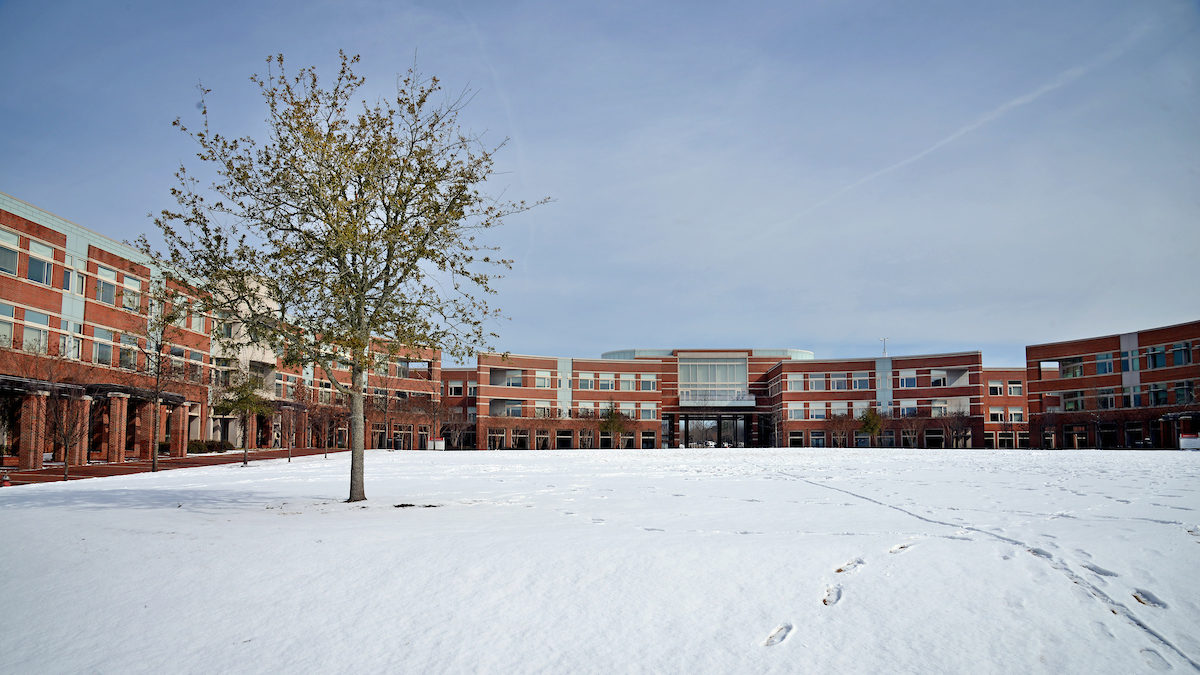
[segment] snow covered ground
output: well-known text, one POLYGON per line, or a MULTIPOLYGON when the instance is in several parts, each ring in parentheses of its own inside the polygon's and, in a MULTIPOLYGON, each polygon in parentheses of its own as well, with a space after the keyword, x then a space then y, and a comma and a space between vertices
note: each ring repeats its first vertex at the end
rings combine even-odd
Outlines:
POLYGON ((670 450, 618 452, 367 453, 367 503, 345 505, 349 455, 228 466, 0 489, 0 656, 5 672, 571 672, 973 672, 1191 672, 1200 666, 1200 452, 670 450))

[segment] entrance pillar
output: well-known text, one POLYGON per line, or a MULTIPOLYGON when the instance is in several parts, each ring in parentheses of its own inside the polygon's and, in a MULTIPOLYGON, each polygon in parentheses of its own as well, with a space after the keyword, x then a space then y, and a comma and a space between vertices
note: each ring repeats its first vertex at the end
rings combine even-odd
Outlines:
POLYGON ((28 395, 22 400, 20 414, 19 469, 41 469, 43 465, 43 455, 46 439, 46 402, 49 395, 48 391, 39 391, 28 395))
POLYGON ((78 465, 87 465, 90 440, 90 422, 92 397, 86 395, 72 404, 77 407, 74 422, 78 425, 74 434, 76 441, 73 447, 67 453, 68 463, 78 465))
POLYGON ((309 435, 309 423, 307 411, 303 411, 298 414, 296 434, 296 447, 310 448, 309 435))
POLYGON ((257 449, 257 414, 252 413, 246 416, 247 422, 246 427, 243 431, 244 439, 244 447, 251 449, 257 449))
POLYGON ((187 413, 189 405, 185 403, 176 406, 169 415, 169 430, 170 440, 169 453, 171 457, 185 457, 187 448, 187 413))
POLYGON ((125 454, 127 419, 127 407, 129 395, 122 393, 109 393, 108 433, 107 454, 106 458, 108 462, 119 463, 125 461, 125 454))

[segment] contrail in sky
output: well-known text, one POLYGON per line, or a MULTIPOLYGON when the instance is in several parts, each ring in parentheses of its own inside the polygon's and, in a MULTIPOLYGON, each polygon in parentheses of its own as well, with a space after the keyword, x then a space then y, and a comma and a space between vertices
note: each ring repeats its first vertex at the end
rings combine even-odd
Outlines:
POLYGON ((852 191, 879 178, 919 161, 949 144, 997 120, 1016 108, 1027 105, 1047 94, 1070 84, 1095 69, 1117 58, 1127 51, 1147 32, 1147 25, 1143 24, 1130 34, 1126 39, 1086 65, 1072 67, 1062 72, 1049 82, 1027 93, 1006 102, 919 152, 895 163, 870 173, 855 181, 842 187, 797 213, 786 221, 768 229, 774 230, 780 225, 786 225, 806 216, 852 191))

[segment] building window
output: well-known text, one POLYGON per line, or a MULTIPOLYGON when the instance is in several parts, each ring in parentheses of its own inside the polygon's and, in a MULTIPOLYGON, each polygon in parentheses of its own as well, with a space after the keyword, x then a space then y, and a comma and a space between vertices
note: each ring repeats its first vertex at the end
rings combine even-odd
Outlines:
POLYGON ((640 407, 640 418, 644 420, 653 420, 657 418, 657 413, 656 404, 651 402, 643 402, 640 407))
POLYGON ((1003 381, 988 381, 988 396, 999 396, 1003 395, 1003 381))
MULTIPOLYGON (((119 366, 126 369, 135 370, 137 366, 136 351, 138 344, 138 340, 136 336, 128 335, 121 335, 120 342, 122 346, 119 351, 119 366)), ((160 355, 159 360, 165 359, 160 355)), ((182 354, 182 349, 179 353, 182 354)), ((174 348, 172 352, 174 355, 174 348)))
POLYGON ((656 390, 656 376, 652 374, 643 374, 640 376, 639 387, 640 391, 652 391, 656 390))
POLYGON ((7 244, 11 246, 0 246, 0 271, 13 275, 17 275, 18 257, 18 251, 20 244, 19 236, 6 230, 0 230, 0 243, 7 244))
POLYGON ((93 328, 93 335, 95 343, 94 348, 93 362, 100 364, 108 365, 112 365, 112 346, 108 343, 113 341, 114 337, 113 333, 105 329, 97 328, 93 328))
POLYGON ((804 447, 804 431, 790 431, 788 435, 788 447, 804 447))
POLYGON ((554 416, 554 412, 550 402, 548 401, 535 401, 534 410, 534 416, 540 418, 549 418, 554 416))
POLYGON ((1172 345, 1172 357, 1173 365, 1177 366, 1184 365, 1188 365, 1192 362, 1191 353, 1191 346, 1189 342, 1183 342, 1172 345))
POLYGON ((805 420, 805 411, 803 403, 793 402, 787 404, 788 416, 788 420, 805 420))
POLYGON ((821 402, 808 402, 809 419, 826 419, 827 415, 825 403, 821 402))
MULTIPOLYGON (((190 327, 192 331, 203 333, 205 329, 204 326, 205 322, 204 319, 204 315, 198 312, 192 312, 190 320, 190 327)), ((386 375, 387 364, 384 364, 385 374, 386 375)))
POLYGON ((945 370, 931 370, 930 374, 931 380, 930 387, 944 387, 948 385, 947 375, 945 370))
POLYGON ((1195 402, 1194 389, 1194 383, 1190 381, 1180 381, 1175 384, 1175 405, 1187 405, 1195 402))
POLYGON ((899 403, 899 415, 902 417, 916 417, 918 414, 918 404, 917 400, 901 400, 899 403))
POLYGON ((1008 383, 1008 396, 1019 396, 1023 395, 1023 387, 1022 382, 1018 381, 1014 381, 1010 380, 1008 383))
POLYGON ((1106 410, 1115 408, 1115 391, 1111 388, 1106 388, 1104 389, 1100 389, 1097 394, 1097 409, 1106 410))
POLYGON ((1079 411, 1084 410, 1084 392, 1080 391, 1073 391, 1062 393, 1062 399, 1063 411, 1068 412, 1079 411))
POLYGON ((477 394, 477 382, 467 382, 467 397, 475 397, 477 394))
POLYGON ((30 281, 46 285, 51 285, 53 270, 53 248, 31 240, 29 261, 27 272, 27 277, 30 281), (41 256, 35 259, 34 255, 41 256))
POLYGON ((1148 385, 1148 404, 1151 406, 1158 406, 1167 405, 1167 389, 1165 383, 1152 383, 1148 385))
POLYGON ((1017 407, 1011 407, 1008 409, 1009 421, 1016 423, 1024 422, 1023 408, 1017 407))
POLYGON ((22 337, 22 349, 29 352, 46 353, 49 339, 48 328, 50 324, 50 317, 46 314, 26 309, 24 315, 25 324, 22 337), (46 329, 39 326, 46 326, 46 329))
POLYGON ((463 385, 462 381, 449 381, 447 391, 447 396, 458 397, 463 395, 463 385))
POLYGON ((535 382, 534 386, 537 388, 551 388, 552 386, 551 376, 549 371, 544 371, 540 370, 535 372, 535 382))
POLYGON ((594 379, 592 373, 579 373, 577 376, 577 389, 582 390, 591 390, 594 386, 594 379))
POLYGON ((856 372, 853 376, 853 389, 858 390, 870 390, 870 380, 868 372, 856 372))
POLYGON ((825 431, 811 431, 810 436, 811 446, 815 448, 821 448, 826 446, 825 438, 825 431))
POLYGON ((822 373, 818 374, 808 374, 808 387, 809 391, 823 391, 826 389, 825 374, 822 373))
POLYGON ((1146 349, 1147 369, 1165 368, 1165 349, 1162 347, 1149 347, 1146 349))
POLYGON ((991 407, 989 410, 989 415, 988 422, 1003 422, 1005 418, 1004 408, 1000 407, 991 407))
POLYGON ((1081 357, 1074 357, 1059 360, 1060 378, 1066 379, 1071 378, 1077 378, 1083 376, 1083 365, 1081 357))
POLYGON ((614 374, 608 373, 602 373, 598 375, 597 388, 599 390, 606 391, 610 391, 614 389, 614 374))
POLYGON ((1113 353, 1109 352, 1096 355, 1096 371, 1097 375, 1109 374, 1113 372, 1114 363, 1113 362, 1113 353))
POLYGON ((933 399, 931 403, 930 413, 931 417, 942 417, 946 416, 948 410, 947 401, 943 399, 933 399))
POLYGON ((1120 351, 1121 359, 1121 368, 1122 372, 1135 372, 1139 371, 1139 359, 1136 351, 1120 351))
POLYGON ((861 448, 870 447, 870 435, 861 431, 854 431, 854 447, 861 448))
POLYGON ((849 389, 849 382, 847 374, 841 373, 831 374, 830 379, 830 383, 831 389, 837 391, 849 389))
POLYGON ((787 391, 802 391, 804 388, 804 374, 798 373, 787 374, 787 391))
POLYGON ((915 388, 917 385, 917 379, 916 370, 912 369, 908 370, 900 370, 897 379, 897 388, 915 388))
POLYGON ((830 417, 844 416, 848 414, 848 408, 849 410, 848 402, 844 401, 834 401, 829 404, 830 408, 829 413, 830 417))

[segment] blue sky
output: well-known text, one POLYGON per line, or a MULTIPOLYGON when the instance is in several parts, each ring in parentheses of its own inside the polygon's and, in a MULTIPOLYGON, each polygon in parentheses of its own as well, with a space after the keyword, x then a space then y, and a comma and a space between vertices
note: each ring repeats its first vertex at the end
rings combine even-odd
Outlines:
POLYGON ((282 51, 292 66, 315 65, 331 76, 339 48, 360 54, 370 96, 385 93, 412 62, 454 90, 475 91, 463 121, 492 142, 508 138, 494 186, 512 198, 553 197, 554 203, 510 220, 495 238, 517 265, 500 286, 499 350, 580 357, 625 347, 798 347, 824 357, 875 356, 885 335, 892 354, 981 349, 988 365, 1023 365, 1025 344, 1127 331, 1200 319, 1200 7, 1194 2, 770 2, 728 3, 418 2, 63 3, 0 2, 0 190, 83 225, 125 241, 153 228, 147 215, 167 206, 173 171, 193 150, 170 121, 196 118, 197 82, 209 87, 213 124, 230 133, 261 134, 264 112, 247 76, 263 70, 265 56, 282 51))

